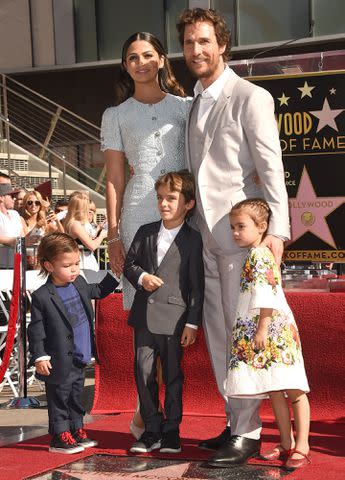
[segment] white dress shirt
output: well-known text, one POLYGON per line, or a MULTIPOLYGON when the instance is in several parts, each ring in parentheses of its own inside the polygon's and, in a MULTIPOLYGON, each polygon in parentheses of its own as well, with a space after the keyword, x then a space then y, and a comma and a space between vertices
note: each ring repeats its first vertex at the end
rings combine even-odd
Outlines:
MULTIPOLYGON (((174 240, 184 223, 184 222, 180 225, 172 229, 167 229, 164 225, 162 220, 161 225, 157 239, 157 265, 159 266, 174 240)), ((138 284, 142 286, 142 282, 143 278, 148 272, 143 272, 140 276, 138 280, 138 284)), ((187 326, 191 328, 195 329, 199 328, 195 325, 186 323, 186 327, 187 326)))
POLYGON ((200 128, 203 132, 209 114, 212 108, 218 99, 227 81, 230 76, 230 68, 226 65, 224 70, 222 73, 208 88, 204 89, 199 79, 194 88, 195 97, 200 94, 200 102, 198 112, 198 116, 197 121, 200 128))

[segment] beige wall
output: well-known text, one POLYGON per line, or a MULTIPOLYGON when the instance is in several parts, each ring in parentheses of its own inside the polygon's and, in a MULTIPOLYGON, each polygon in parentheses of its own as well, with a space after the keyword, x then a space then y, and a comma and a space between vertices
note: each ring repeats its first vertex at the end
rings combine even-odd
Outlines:
POLYGON ((30 0, 31 8, 32 35, 33 49, 33 62, 34 66, 47 66, 55 64, 54 37, 54 32, 53 11, 52 0, 30 0))
POLYGON ((0 0, 0 71, 6 69, 19 66, 24 67, 30 67, 32 63, 31 36, 30 27, 30 13, 28 0, 0 0))

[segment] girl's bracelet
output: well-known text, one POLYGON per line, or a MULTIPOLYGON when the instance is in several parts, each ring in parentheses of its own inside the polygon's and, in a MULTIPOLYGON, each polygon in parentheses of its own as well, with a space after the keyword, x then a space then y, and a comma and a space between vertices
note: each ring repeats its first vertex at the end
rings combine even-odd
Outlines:
POLYGON ((116 236, 110 239, 108 239, 106 243, 108 244, 106 245, 109 245, 116 242, 121 241, 121 239, 119 235, 116 236))

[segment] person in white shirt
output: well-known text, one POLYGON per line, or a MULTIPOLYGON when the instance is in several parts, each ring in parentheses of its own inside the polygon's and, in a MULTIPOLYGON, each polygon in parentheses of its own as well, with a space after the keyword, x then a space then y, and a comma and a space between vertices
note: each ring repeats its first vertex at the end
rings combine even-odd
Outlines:
POLYGON ((259 414, 260 400, 228 399, 225 393, 224 384, 230 355, 231 333, 234 324, 239 293, 239 280, 245 255, 233 241, 228 220, 228 214, 234 204, 249 197, 261 197, 268 202, 272 215, 268 233, 263 241, 271 250, 279 266, 283 251, 283 240, 289 238, 288 204, 278 131, 274 114, 274 102, 272 96, 264 89, 239 77, 225 64, 230 55, 230 33, 223 18, 212 9, 195 8, 185 10, 180 17, 177 27, 187 67, 198 80, 195 87, 195 96, 187 122, 186 161, 196 180, 196 197, 197 205, 196 220, 203 239, 205 274, 204 331, 219 391, 224 398, 228 424, 220 436, 202 441, 199 447, 218 451, 209 462, 209 466, 229 467, 242 464, 259 453, 261 425, 259 414))
POLYGON ((131 245, 124 264, 124 275, 136 289, 136 293, 127 323, 134 328, 135 360, 135 378, 140 400, 140 412, 145 424, 145 431, 131 448, 131 452, 148 452, 157 449, 164 453, 176 453, 181 451, 179 432, 179 425, 182 419, 182 398, 183 376, 181 365, 183 347, 187 347, 195 342, 198 327, 201 323, 204 286, 204 274, 202 256, 202 243, 200 234, 184 220, 195 206, 195 187, 192 175, 186 169, 178 172, 171 172, 160 177, 155 184, 161 221, 146 224, 139 228, 131 245), (156 359, 160 355, 164 381, 166 385, 165 404, 165 418, 159 407, 156 359))
POLYGON ((14 250, 17 237, 23 237, 25 234, 18 212, 14 210, 14 197, 18 191, 13 189, 10 183, 0 183, 0 269, 8 269, 13 268, 14 250))

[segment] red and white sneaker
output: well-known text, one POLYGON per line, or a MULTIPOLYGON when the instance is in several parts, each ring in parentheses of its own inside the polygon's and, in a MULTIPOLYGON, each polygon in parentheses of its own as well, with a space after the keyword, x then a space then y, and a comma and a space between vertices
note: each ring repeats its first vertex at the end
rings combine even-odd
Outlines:
POLYGON ((49 451, 57 453, 72 454, 77 453, 84 451, 84 447, 78 444, 69 431, 65 431, 53 436, 50 444, 49 451))
POLYGON ((72 435, 74 439, 78 445, 83 447, 84 448, 94 447, 98 445, 98 442, 87 437, 87 435, 84 429, 80 428, 78 430, 72 433, 72 435))

